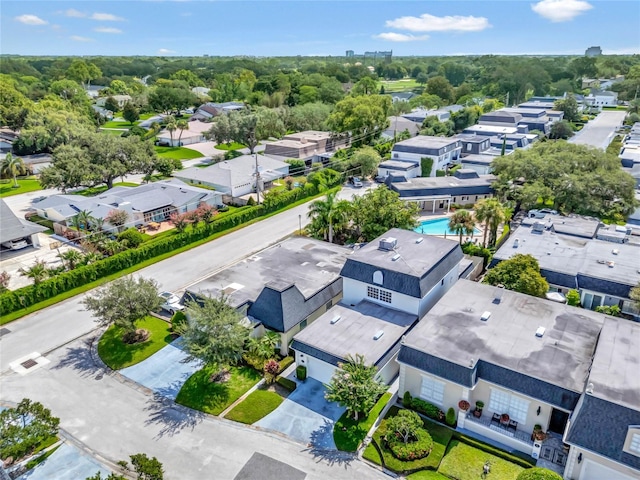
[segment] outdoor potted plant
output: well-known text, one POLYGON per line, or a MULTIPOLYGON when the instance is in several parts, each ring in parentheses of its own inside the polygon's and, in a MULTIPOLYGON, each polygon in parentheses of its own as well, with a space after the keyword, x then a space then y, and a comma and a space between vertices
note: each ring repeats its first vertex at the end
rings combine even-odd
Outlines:
POLYGON ((531 438, 533 440, 542 441, 546 439, 547 434, 542 430, 542 426, 539 424, 535 424, 534 427, 533 432, 531 438))
POLYGON ((476 407, 474 412, 473 413, 474 416, 478 418, 479 418, 482 416, 482 412, 484 407, 484 402, 480 401, 476 401, 476 407))
POLYGON ((503 425, 508 425, 509 423, 510 418, 508 414, 507 413, 503 413, 500 417, 500 423, 503 425))
POLYGON ((461 400, 460 402, 459 400, 458 406, 461 411, 466 412, 468 411, 470 407, 470 403, 466 400, 461 400))

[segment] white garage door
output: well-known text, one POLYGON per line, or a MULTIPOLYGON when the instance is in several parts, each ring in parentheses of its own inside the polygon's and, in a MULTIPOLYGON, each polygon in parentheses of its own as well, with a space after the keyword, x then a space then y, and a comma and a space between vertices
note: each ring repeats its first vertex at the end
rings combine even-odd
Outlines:
POLYGON ((325 384, 329 383, 334 372, 336 367, 332 365, 312 357, 305 355, 306 359, 307 371, 307 376, 315 379, 325 384))
POLYGON ((594 462, 586 460, 580 476, 580 480, 603 480, 607 479, 624 480, 634 480, 634 478, 620 473, 614 470, 594 462))

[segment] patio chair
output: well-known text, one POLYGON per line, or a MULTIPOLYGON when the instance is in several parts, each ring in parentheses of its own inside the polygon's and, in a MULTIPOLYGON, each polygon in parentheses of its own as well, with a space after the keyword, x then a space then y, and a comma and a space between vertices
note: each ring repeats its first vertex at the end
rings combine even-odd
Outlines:
POLYGON ((508 426, 508 430, 512 430, 515 433, 517 429, 518 422, 514 421, 515 420, 510 420, 508 426))
POLYGON ((493 413, 493 415, 491 419, 491 423, 495 423, 498 425, 500 425, 500 414, 496 413, 493 413))

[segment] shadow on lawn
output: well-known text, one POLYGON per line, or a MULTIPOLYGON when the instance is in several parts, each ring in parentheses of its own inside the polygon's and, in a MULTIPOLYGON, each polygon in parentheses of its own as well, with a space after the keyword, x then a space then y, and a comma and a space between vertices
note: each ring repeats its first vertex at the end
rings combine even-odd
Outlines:
POLYGON ((158 393, 154 393, 147 403, 145 411, 149 413, 149 417, 144 424, 151 425, 156 424, 162 426, 156 437, 172 436, 185 428, 193 428, 201 422, 206 415, 202 412, 177 405, 170 399, 158 393))
POLYGON ((310 453, 318 462, 323 461, 330 465, 339 465, 347 468, 356 458, 355 453, 340 451, 334 448, 327 448, 331 442, 328 440, 333 438, 333 423, 325 420, 325 423, 318 429, 312 432, 310 440, 309 447, 305 451, 310 453))

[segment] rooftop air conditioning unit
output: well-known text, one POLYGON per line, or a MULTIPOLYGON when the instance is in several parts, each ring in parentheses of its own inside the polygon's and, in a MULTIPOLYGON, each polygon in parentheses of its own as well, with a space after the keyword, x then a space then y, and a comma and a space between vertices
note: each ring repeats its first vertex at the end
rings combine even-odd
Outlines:
POLYGON ((373 337, 374 340, 378 340, 379 339, 384 335, 384 331, 383 330, 379 330, 373 337))
POLYGON ((546 329, 544 328, 546 327, 539 326, 535 333, 536 337, 543 337, 544 334, 546 329))
POLYGON ((490 318, 491 314, 491 312, 489 311, 484 311, 480 318, 482 321, 486 321, 490 318))
POLYGON ((397 239, 393 237, 388 237, 386 238, 382 238, 379 243, 379 248, 380 250, 391 251, 397 246, 397 239))

